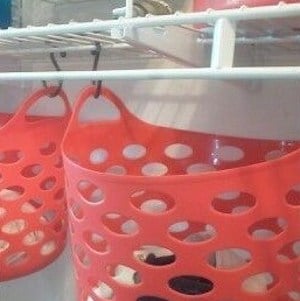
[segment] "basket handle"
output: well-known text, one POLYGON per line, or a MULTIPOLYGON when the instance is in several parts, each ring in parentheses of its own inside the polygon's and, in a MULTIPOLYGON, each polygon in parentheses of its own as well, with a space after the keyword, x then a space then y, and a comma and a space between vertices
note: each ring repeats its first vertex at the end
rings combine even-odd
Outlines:
MULTIPOLYGON (((36 91, 25 100, 20 106, 14 115, 4 126, 8 125, 12 122, 18 121, 19 122, 24 122, 26 117, 26 115, 29 109, 42 98, 46 96, 47 97, 57 91, 57 87, 45 87, 47 88, 42 88, 36 91)), ((69 118, 71 114, 72 110, 67 96, 64 91, 60 90, 57 95, 57 97, 61 99, 63 103, 65 108, 65 112, 63 116, 65 118, 69 118)), ((55 99, 52 99, 48 101, 55 101, 55 99)))
MULTIPOLYGON (((70 121, 69 126, 70 127, 77 127, 78 125, 84 123, 79 121, 79 116, 81 111, 86 103, 88 102, 90 98, 94 98, 95 93, 97 89, 97 86, 93 85, 91 85, 84 89, 80 94, 77 101, 74 106, 73 114, 70 121)), ((112 103, 118 110, 120 114, 120 119, 115 120, 113 121, 118 122, 126 117, 126 116, 130 116, 131 114, 125 106, 122 101, 113 91, 106 87, 102 86, 101 89, 100 94, 99 96, 112 103)))

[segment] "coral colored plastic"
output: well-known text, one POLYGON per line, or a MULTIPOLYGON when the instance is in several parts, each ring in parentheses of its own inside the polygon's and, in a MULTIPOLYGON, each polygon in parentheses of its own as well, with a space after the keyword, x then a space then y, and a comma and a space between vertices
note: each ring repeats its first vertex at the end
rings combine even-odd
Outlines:
POLYGON ((14 115, 4 113, 0 113, 0 179, 0 281, 7 280, 19 277, 37 271, 52 262, 63 250, 66 237, 66 207, 64 195, 64 183, 63 168, 60 147, 61 141, 69 119, 71 112, 67 97, 62 90, 56 99, 49 98, 49 102, 62 101, 66 110, 64 116, 54 117, 29 115, 28 111, 33 105, 57 89, 51 87, 39 90, 26 99, 14 115))
POLYGON ((206 134, 150 125, 129 112, 118 97, 107 88, 102 87, 102 98, 93 101, 107 101, 118 109, 120 117, 113 120, 79 121, 83 107, 94 98, 95 87, 88 87, 80 95, 63 142, 63 153, 67 182, 67 191, 74 262, 78 289, 78 301, 114 300, 119 301, 186 301, 190 300, 219 301, 235 300, 244 301, 287 301, 299 296, 300 280, 299 264, 300 260, 300 172, 300 159, 299 142, 248 139, 206 134), (233 248, 247 251, 242 266, 223 266, 218 263, 218 257, 226 256, 226 251, 233 248), (147 262, 136 255, 150 245, 169 250, 169 256, 152 266, 153 258, 147 262), (257 279, 267 279, 266 291, 254 293, 251 276, 260 275, 257 279), (116 273, 125 267, 131 268, 136 280, 130 283, 116 273), (135 152, 129 152, 130 148, 136 148, 135 152), (155 171, 162 176, 154 176, 155 171))
MULTIPOLYGON (((280 0, 226 0, 195 0, 194 4, 195 6, 195 11, 202 11, 210 8, 215 9, 224 9, 237 8, 244 5, 250 7, 264 6, 273 5, 279 4, 280 0)), ((300 1, 298 0, 286 0, 285 3, 299 3, 300 1)))

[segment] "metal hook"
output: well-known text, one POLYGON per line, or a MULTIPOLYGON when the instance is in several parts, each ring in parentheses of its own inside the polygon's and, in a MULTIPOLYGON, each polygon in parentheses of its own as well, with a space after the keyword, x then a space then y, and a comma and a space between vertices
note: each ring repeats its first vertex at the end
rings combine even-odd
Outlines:
MULTIPOLYGON (((92 51, 92 55, 96 56, 95 57, 93 65, 93 71, 97 71, 99 63, 100 56, 102 48, 100 43, 98 41, 96 44, 95 42, 96 49, 92 51)), ((97 98, 99 98, 101 92, 102 84, 102 80, 95 81, 95 80, 91 82, 93 83, 91 84, 96 85, 96 90, 94 96, 95 100, 97 98)))
MULTIPOLYGON (((63 80, 59 80, 58 83, 58 85, 55 91, 54 92, 49 94, 50 99, 51 98, 54 98, 58 96, 62 88, 63 84, 63 80)), ((58 63, 54 53, 52 51, 50 54, 50 59, 55 68, 56 71, 61 71, 61 69, 58 63)), ((44 87, 45 88, 49 88, 49 87, 46 80, 43 80, 42 83, 44 87)), ((67 57, 66 56, 66 52, 61 52, 60 55, 63 58, 67 57)))

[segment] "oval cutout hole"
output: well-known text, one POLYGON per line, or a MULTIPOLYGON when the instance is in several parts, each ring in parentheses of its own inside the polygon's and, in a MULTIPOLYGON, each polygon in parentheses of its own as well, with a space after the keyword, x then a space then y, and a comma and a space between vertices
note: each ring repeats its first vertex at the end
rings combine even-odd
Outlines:
POLYGON ((181 241, 192 244, 205 242, 215 237, 216 235, 216 231, 213 226, 208 224, 197 222, 185 221, 181 221, 170 226, 169 229, 169 234, 174 238, 180 241, 181 241))
POLYGON ((227 249, 219 250, 211 254, 210 255, 208 261, 211 266, 217 269, 226 270, 233 270, 239 268, 241 268, 247 265, 251 262, 252 258, 251 253, 248 251, 244 249, 234 248, 230 248, 232 249, 227 249))
POLYGON ((191 276, 187 275, 185 276, 180 276, 173 278, 169 281, 169 287, 173 290, 184 295, 188 295, 192 296, 197 295, 201 295, 206 294, 213 290, 214 286, 213 282, 208 279, 202 277, 196 276, 191 276))
POLYGON ((87 253, 83 247, 78 245, 77 244, 74 248, 74 252, 77 258, 81 264, 85 267, 87 267, 91 265, 91 263, 90 259, 87 254, 87 253))
POLYGON ((281 234, 287 227, 287 222, 285 219, 281 218, 268 218, 263 220, 262 220, 255 223, 251 226, 249 228, 249 232, 253 239, 258 240, 267 240, 272 239, 281 234))
POLYGON ((250 194, 243 192, 235 191, 231 191, 233 192, 227 192, 220 194, 213 199, 212 204, 213 208, 217 211, 221 213, 228 214, 232 214, 232 215, 245 213, 255 206, 256 202, 256 201, 255 197, 250 194))
POLYGON ((300 291, 291 291, 288 293, 288 297, 290 301, 300 301, 300 291))
POLYGON ((56 148, 56 143, 54 142, 48 142, 41 146, 40 151, 41 154, 45 156, 51 155, 51 154, 55 153, 57 146, 56 148))
POLYGON ((250 277, 243 281, 242 286, 243 291, 253 294, 265 294, 277 284, 275 277, 272 274, 268 272, 264 272, 264 273, 257 274, 250 277))
POLYGON ((42 166, 38 164, 32 164, 22 169, 21 173, 22 175, 23 176, 27 178, 31 178, 36 176, 40 174, 42 171, 42 166))
POLYGON ((88 181, 84 180, 83 180, 79 182, 77 186, 77 189, 81 196, 88 202, 93 204, 97 204, 101 203, 104 199, 104 194, 100 188, 99 188, 94 184, 88 181))
POLYGON ((205 172, 209 172, 216 171, 216 168, 214 166, 204 163, 194 163, 196 164, 189 165, 186 170, 186 173, 191 175, 195 175, 200 174, 205 172))
POLYGON ((83 234, 84 240, 89 247, 93 250, 100 253, 105 253, 106 251, 107 253, 108 247, 106 240, 100 235, 96 233, 89 231, 87 231, 83 234))
POLYGON ((145 213, 154 215, 161 214, 170 210, 174 207, 175 203, 173 199, 167 195, 162 193, 149 191, 146 191, 142 190, 144 191, 139 191, 134 193, 131 197, 132 203, 135 207, 145 213))
POLYGON ((6 234, 10 234, 12 235, 21 233, 25 229, 26 225, 26 223, 24 219, 16 219, 7 223, 2 226, 1 231, 6 234))
POLYGON ((43 213, 40 218, 40 221, 45 224, 45 223, 48 224, 52 223, 56 218, 57 216, 57 214, 55 210, 50 209, 44 212, 43 213))
POLYGON ((5 151, 1 151, 0 154, 0 164, 11 164, 16 163, 21 160, 24 156, 24 154, 19 150, 9 150, 5 151))
POLYGON ((165 165, 161 163, 157 162, 152 162, 154 163, 149 163, 143 166, 142 170, 142 174, 146 176, 162 176, 168 173, 168 167, 165 165))
POLYGON ((177 143, 175 144, 170 145, 165 149, 165 153, 169 158, 178 160, 183 159, 185 159, 193 155, 193 149, 189 146, 185 144, 177 143))
POLYGON ((137 223, 132 219, 122 216, 119 214, 113 213, 109 213, 102 217, 102 221, 105 226, 111 231, 117 234, 127 235, 131 235, 135 234, 139 231, 139 227, 137 223))
POLYGON ((119 265, 113 266, 108 266, 107 270, 111 275, 114 280, 118 283, 123 285, 132 286, 139 284, 141 282, 141 278, 139 273, 137 271, 130 267, 120 264, 119 265))
POLYGON ((102 148, 98 148, 96 149, 95 149, 90 152, 90 156, 89 159, 92 164, 96 165, 104 163, 107 159, 109 154, 108 155, 108 151, 102 148))
POLYGON ((4 240, 0 240, 0 254, 8 249, 10 245, 9 242, 8 242, 4 240))
POLYGON ((275 150, 268 152, 265 156, 265 160, 267 161, 276 160, 276 159, 280 158, 286 154, 286 152, 282 150, 275 150))
POLYGON ((300 184, 296 184, 298 185, 294 185, 290 191, 288 192, 286 196, 286 200, 289 205, 296 206, 300 206, 300 184))
POLYGON ((47 178, 41 182, 40 187, 43 190, 49 190, 53 189, 55 185, 57 180, 56 179, 56 178, 52 176, 47 178))
POLYGON ((41 255, 46 256, 48 256, 55 252, 57 248, 56 242, 54 241, 50 241, 44 244, 43 245, 40 251, 41 255))
POLYGON ((44 232, 40 231, 32 231, 25 236, 23 240, 23 244, 26 246, 32 246, 37 244, 41 242, 44 238, 44 232))
POLYGON ((244 157, 244 151, 241 149, 237 147, 233 146, 222 146, 216 150, 214 154, 215 158, 225 162, 233 162, 242 160, 244 157))
POLYGON ((119 165, 116 165, 109 167, 105 172, 109 174, 120 175, 125 175, 127 172, 125 168, 125 167, 119 165))
POLYGON ((283 262, 286 262, 296 260, 299 258, 300 258, 300 240, 292 242, 288 244, 287 244, 280 249, 278 253, 278 259, 283 262))
POLYGON ((21 197, 21 196, 25 191, 25 189, 23 187, 19 186, 11 186, 4 189, 0 190, 0 199, 6 201, 14 201, 21 197))
POLYGON ((145 147, 143 145, 137 144, 131 144, 127 146, 123 149, 123 155, 126 159, 131 160, 137 160, 144 157, 145 156, 147 151, 145 147))
POLYGON ((149 265, 156 266, 162 266, 169 265, 175 262, 176 261, 176 257, 174 253, 170 250, 163 247, 152 245, 151 245, 140 246, 142 247, 138 250, 134 251, 134 257, 138 260, 149 265))
POLYGON ((20 252, 18 252, 11 255, 6 258, 6 265, 9 266, 13 267, 14 266, 18 266, 23 264, 27 261, 28 257, 28 254, 26 252, 22 251, 20 252))
MULTIPOLYGON (((105 283, 103 282, 99 282, 96 286, 92 288, 92 294, 94 294, 96 298, 98 298, 106 300, 112 300, 114 296, 114 292, 112 288, 105 283)), ((90 296, 87 301, 93 301, 94 299, 93 300, 90 296)))
POLYGON ((30 200, 26 202, 22 205, 21 210, 24 213, 33 213, 40 209, 43 205, 43 201, 40 199, 30 199, 30 200))

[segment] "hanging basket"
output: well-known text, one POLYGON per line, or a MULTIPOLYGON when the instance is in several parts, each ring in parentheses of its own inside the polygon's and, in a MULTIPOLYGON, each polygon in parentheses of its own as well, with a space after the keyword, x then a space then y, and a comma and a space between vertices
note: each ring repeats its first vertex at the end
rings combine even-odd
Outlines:
MULTIPOLYGON (((25 100, 15 115, 0 113, 0 281, 7 280, 25 275, 41 269, 53 261, 64 249, 66 234, 66 218, 64 192, 64 179, 60 148, 60 144, 70 116, 70 108, 66 95, 62 91, 58 94, 65 107, 65 116, 50 117, 45 115, 41 116, 27 114, 32 107, 43 98, 54 92, 57 88, 47 88, 38 91, 25 100)), ((55 102, 59 100, 49 98, 49 102, 55 102)))
POLYGON ((67 191, 74 262, 80 301, 114 300, 119 301, 186 301, 190 300, 217 301, 237 300, 242 301, 278 301, 297 300, 300 296, 300 226, 300 154, 298 142, 289 142, 247 139, 212 135, 156 126, 143 122, 130 113, 115 94, 107 88, 102 88, 102 100, 112 104, 118 109, 119 115, 117 119, 88 122, 80 121, 81 112, 86 103, 92 99, 95 92, 95 87, 87 87, 80 96, 63 143, 63 152, 67 183, 67 191))

